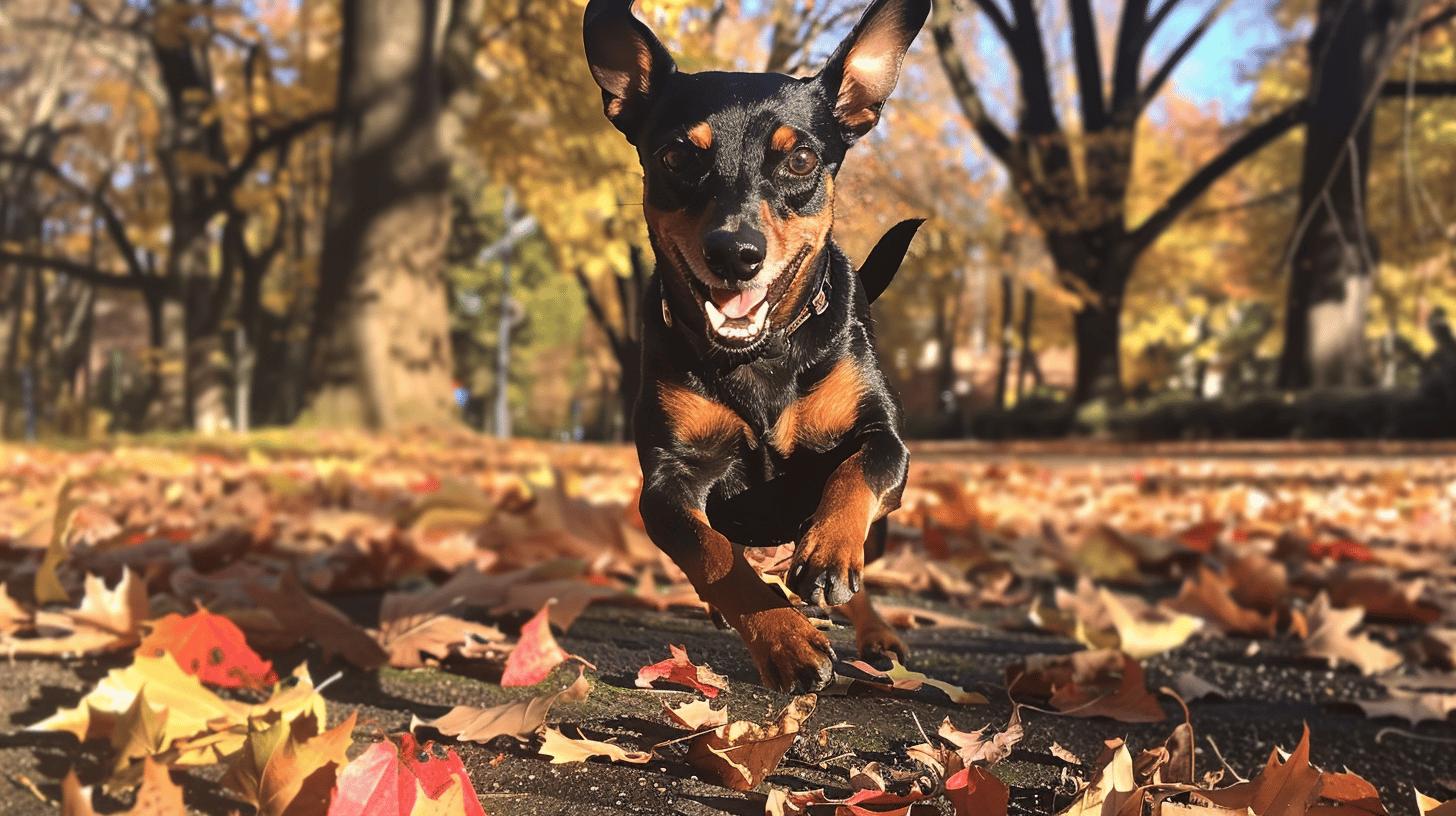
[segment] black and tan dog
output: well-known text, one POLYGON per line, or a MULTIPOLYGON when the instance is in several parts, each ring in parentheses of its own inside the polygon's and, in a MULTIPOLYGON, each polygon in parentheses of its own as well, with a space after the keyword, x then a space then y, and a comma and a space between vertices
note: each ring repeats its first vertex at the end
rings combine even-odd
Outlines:
POLYGON ((929 14, 929 0, 876 0, 817 76, 801 79, 779 74, 680 71, 652 32, 631 14, 631 0, 590 0, 584 22, 586 53, 609 119, 637 149, 644 172, 644 210, 657 263, 645 313, 642 390, 633 421, 644 480, 640 508, 650 538, 682 568, 703 599, 741 634, 767 686, 817 691, 831 680, 834 654, 826 637, 755 573, 740 548, 797 542, 787 582, 805 600, 840 608, 853 621, 862 657, 906 656, 906 647, 871 606, 861 579, 865 561, 883 551, 886 515, 899 505, 909 456, 900 436, 899 400, 885 382, 875 354, 869 304, 897 269, 919 222, 905 222, 883 237, 858 274, 832 239, 835 177, 850 146, 872 128, 898 80, 904 54, 929 14))

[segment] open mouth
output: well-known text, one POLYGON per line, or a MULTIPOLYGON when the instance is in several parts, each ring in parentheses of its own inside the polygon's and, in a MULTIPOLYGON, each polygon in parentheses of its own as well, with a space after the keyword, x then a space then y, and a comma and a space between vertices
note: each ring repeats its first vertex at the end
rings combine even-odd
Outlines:
POLYGON ((772 322, 769 315, 786 293, 812 247, 805 245, 767 286, 755 286, 738 289, 722 288, 708 284, 694 274, 686 275, 692 291, 701 304, 705 317, 708 338, 717 344, 731 351, 743 351, 753 348, 769 334, 772 322))

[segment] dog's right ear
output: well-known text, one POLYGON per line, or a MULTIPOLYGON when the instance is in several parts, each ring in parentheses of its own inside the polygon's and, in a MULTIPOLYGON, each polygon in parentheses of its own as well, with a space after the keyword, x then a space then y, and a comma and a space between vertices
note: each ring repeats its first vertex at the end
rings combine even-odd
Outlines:
POLYGON ((605 116, 634 143, 647 114, 654 95, 661 92, 664 82, 676 69, 674 61, 649 28, 631 13, 633 0, 590 0, 584 14, 584 40, 586 55, 595 81, 602 90, 605 116))

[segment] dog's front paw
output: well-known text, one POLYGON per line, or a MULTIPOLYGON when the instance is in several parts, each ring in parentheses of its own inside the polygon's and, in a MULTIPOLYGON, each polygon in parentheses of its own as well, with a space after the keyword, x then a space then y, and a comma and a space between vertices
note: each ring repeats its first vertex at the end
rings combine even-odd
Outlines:
POLYGON ((888 665, 889 661, 896 660, 902 664, 908 663, 909 649, 892 627, 882 621, 878 621, 861 626, 857 625, 855 631, 857 649, 861 659, 874 665, 888 665))
POLYGON ((777 690, 799 693, 817 692, 828 686, 833 677, 833 663, 837 658, 826 636, 801 614, 792 608, 779 607, 748 614, 743 620, 741 634, 758 668, 764 685, 777 690))
POLYGON ((865 546, 862 540, 853 540, 814 525, 808 530, 798 544, 788 574, 788 585, 802 598, 812 604, 822 606, 835 606, 846 603, 861 589, 865 546))

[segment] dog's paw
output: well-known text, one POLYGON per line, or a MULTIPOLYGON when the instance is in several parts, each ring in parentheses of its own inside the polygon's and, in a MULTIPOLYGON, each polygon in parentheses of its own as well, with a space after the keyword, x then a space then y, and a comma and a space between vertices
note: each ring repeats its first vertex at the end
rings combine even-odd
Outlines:
POLYGON ((844 536, 826 532, 817 525, 809 529, 798 544, 787 577, 787 583, 800 597, 812 604, 822 606, 836 606, 848 602, 861 589, 864 557, 863 540, 847 540, 844 536))
POLYGON ((777 690, 804 693, 817 692, 828 686, 833 678, 833 663, 837 658, 826 636, 795 609, 781 607, 750 614, 743 621, 743 638, 758 668, 763 685, 777 690))
POLYGON ((892 627, 882 622, 861 627, 857 626, 855 631, 857 650, 861 659, 876 666, 887 666, 890 660, 898 660, 902 665, 908 663, 909 649, 892 627))

